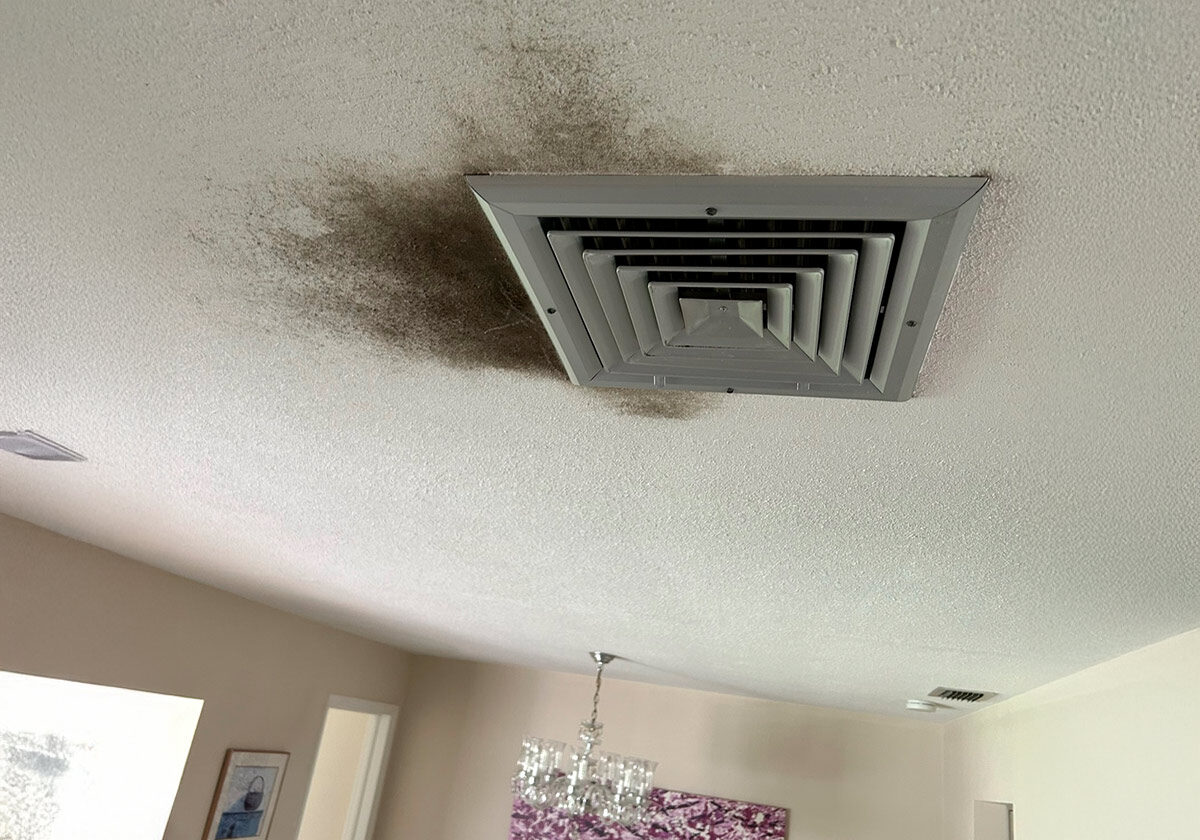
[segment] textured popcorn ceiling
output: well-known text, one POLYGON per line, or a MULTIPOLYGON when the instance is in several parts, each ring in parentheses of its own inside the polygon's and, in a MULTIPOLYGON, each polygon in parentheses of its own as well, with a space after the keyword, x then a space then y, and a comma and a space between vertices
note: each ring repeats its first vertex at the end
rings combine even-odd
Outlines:
POLYGON ((613 675, 899 714, 904 700, 944 684, 1014 693, 1200 624, 1200 454, 1200 300, 1197 195, 1200 190, 1200 9, 1193 2, 733 3, 309 3, 275 2, 48 3, 20 0, 0 5, 0 428, 33 428, 89 456, 87 464, 37 463, 0 453, 0 510, 198 580, 424 652, 583 671, 594 646, 627 656, 613 675), (458 176, 467 171, 990 174, 991 184, 912 401, 902 404, 718 395, 657 398, 577 389, 567 384, 458 176))

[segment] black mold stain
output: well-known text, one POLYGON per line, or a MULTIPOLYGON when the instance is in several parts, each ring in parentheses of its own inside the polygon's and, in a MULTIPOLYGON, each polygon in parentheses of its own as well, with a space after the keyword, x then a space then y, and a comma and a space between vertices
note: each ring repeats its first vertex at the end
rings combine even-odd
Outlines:
POLYGON ((565 44, 552 37, 516 37, 510 33, 505 48, 497 54, 485 48, 482 56, 501 67, 502 100, 524 130, 517 137, 503 137, 470 116, 458 115, 457 151, 464 172, 517 171, 555 173, 713 174, 721 165, 717 157, 696 151, 670 130, 637 119, 629 103, 637 96, 633 88, 606 77, 605 63, 598 50, 577 44, 565 44))
MULTIPOLYGON (((515 136, 500 133, 474 116, 455 114, 458 173, 396 175, 381 166, 350 161, 321 164, 322 178, 299 185, 286 198, 305 207, 318 226, 306 231, 276 227, 261 233, 290 275, 305 278, 303 287, 290 293, 303 316, 329 330, 359 334, 396 353, 436 359, 462 369, 492 368, 566 380, 565 373, 529 300, 462 175, 476 172, 709 173, 718 169, 717 159, 691 151, 683 141, 660 127, 639 125, 630 107, 633 90, 603 83, 603 66, 593 48, 560 44, 549 38, 517 39, 510 34, 503 51, 484 50, 483 59, 500 67, 500 88, 496 93, 520 127, 515 136)), ((588 391, 625 415, 687 420, 712 407, 711 394, 592 388, 588 391)))
POLYGON ((552 346, 506 256, 476 202, 458 177, 399 178, 362 166, 343 164, 340 172, 332 172, 305 206, 325 232, 316 235, 288 230, 272 230, 269 240, 292 273, 307 278, 294 300, 304 315, 331 330, 356 332, 400 353, 438 359, 456 368, 475 369, 486 367, 565 378, 552 346))
POLYGON ((684 420, 697 416, 713 406, 713 395, 707 393, 678 391, 627 389, 614 389, 604 388, 596 391, 598 397, 604 400, 619 413, 625 415, 661 419, 684 420))

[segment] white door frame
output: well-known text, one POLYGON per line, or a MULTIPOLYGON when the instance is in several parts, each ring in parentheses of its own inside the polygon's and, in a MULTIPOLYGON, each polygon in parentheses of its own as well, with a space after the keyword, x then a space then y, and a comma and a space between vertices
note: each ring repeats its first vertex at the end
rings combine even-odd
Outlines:
POLYGON ((351 796, 345 827, 341 840, 370 840, 374 830, 378 804, 399 711, 398 706, 338 695, 330 695, 327 708, 368 714, 372 716, 367 733, 351 796))

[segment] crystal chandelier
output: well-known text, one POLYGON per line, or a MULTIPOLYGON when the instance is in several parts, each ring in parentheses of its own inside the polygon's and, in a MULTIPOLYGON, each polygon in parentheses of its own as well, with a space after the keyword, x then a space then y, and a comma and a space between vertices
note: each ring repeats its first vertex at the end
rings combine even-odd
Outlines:
POLYGON ((513 784, 514 793, 526 803, 538 809, 556 808, 575 816, 594 816, 629 826, 643 820, 657 762, 599 751, 603 725, 596 721, 603 668, 615 658, 612 654, 592 651, 591 656, 596 664, 596 679, 590 720, 581 724, 579 732, 580 746, 572 747, 558 741, 535 738, 525 738, 513 784))

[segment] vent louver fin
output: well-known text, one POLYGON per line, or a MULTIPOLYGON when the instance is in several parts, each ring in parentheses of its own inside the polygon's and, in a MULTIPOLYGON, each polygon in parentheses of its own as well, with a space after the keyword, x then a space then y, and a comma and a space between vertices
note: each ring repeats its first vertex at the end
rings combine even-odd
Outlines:
POLYGON ((938 687, 929 693, 929 696, 941 699, 969 703, 976 703, 991 699, 996 696, 996 692, 954 688, 938 687))
POLYGON ((986 179, 976 178, 646 178, 619 176, 470 176, 470 181, 533 300, 574 383, 591 385, 737 391, 902 400, 910 395, 986 179))
POLYGON ((848 323, 844 357, 845 368, 857 382, 861 383, 866 375, 866 370, 875 337, 875 331, 887 279, 887 274, 893 242, 878 238, 863 239, 860 274, 861 280, 856 286, 848 323))
POLYGON ((798 277, 795 319, 795 341, 802 352, 811 360, 816 359, 821 314, 823 306, 824 269, 813 269, 798 277))

